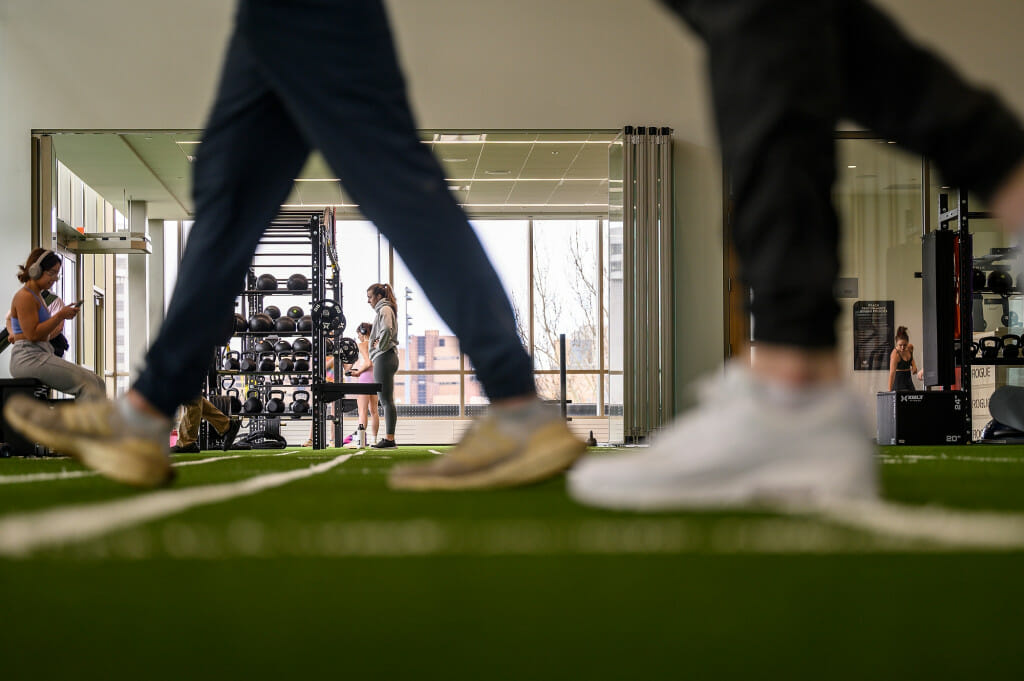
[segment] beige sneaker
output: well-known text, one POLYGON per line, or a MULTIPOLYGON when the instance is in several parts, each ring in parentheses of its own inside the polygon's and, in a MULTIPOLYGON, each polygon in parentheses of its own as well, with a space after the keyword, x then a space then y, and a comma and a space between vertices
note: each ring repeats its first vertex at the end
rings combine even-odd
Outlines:
POLYGON ((47 404, 24 395, 15 395, 8 399, 4 407, 4 416, 9 424, 29 439, 75 458, 84 465, 111 479, 134 486, 151 487, 168 483, 174 477, 165 442, 119 432, 117 426, 119 420, 113 403, 107 400, 87 401, 52 408, 47 404))
POLYGON ((553 476, 569 468, 586 449, 585 444, 574 436, 562 420, 554 420, 531 433, 525 441, 505 435, 498 427, 493 417, 486 417, 475 424, 456 447, 447 454, 429 463, 394 467, 389 477, 389 484, 392 489, 417 491, 488 489, 530 484, 553 476))

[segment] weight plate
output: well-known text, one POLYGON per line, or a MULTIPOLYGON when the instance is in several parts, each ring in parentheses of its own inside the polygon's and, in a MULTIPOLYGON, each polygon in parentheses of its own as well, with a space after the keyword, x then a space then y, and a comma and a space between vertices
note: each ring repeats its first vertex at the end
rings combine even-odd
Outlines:
POLYGON ((342 363, 347 364, 352 364, 358 359, 359 355, 358 347, 356 341, 347 337, 343 337, 338 341, 337 352, 338 356, 342 363))
POLYGON ((333 331, 343 332, 346 326, 346 321, 340 305, 334 300, 327 299, 315 302, 310 313, 314 324, 322 329, 326 332, 333 331))

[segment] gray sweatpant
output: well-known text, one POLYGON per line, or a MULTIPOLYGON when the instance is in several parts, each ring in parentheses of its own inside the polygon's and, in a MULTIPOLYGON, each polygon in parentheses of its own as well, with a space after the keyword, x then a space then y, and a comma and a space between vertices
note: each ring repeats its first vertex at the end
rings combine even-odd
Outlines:
POLYGON ((397 419, 397 410, 394 399, 394 378, 399 366, 398 352, 393 348, 376 357, 372 360, 374 381, 380 383, 383 389, 378 393, 380 403, 383 408, 385 419, 385 434, 394 436, 397 419))
POLYGON ((105 383, 94 372, 55 356, 51 345, 48 341, 32 342, 21 340, 13 344, 10 365, 10 372, 13 378, 34 378, 57 390, 85 400, 103 399, 106 395, 105 383))

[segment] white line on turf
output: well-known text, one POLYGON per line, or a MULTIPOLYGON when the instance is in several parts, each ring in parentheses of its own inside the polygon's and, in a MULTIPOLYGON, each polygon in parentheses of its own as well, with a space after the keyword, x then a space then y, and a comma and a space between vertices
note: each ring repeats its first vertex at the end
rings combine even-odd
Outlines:
MULTIPOLYGON (((46 473, 0 476, 0 485, 52 481, 89 477, 97 475, 94 471, 81 470, 83 471, 62 471, 58 473, 46 473)), ((295 454, 296 450, 273 454, 254 454, 219 456, 192 461, 176 462, 173 467, 198 465, 239 458, 254 458, 272 456, 274 457, 295 454)))
POLYGON ((427 451, 430 453, 437 455, 442 455, 442 452, 439 451, 434 449, 428 449, 427 451))
POLYGON ((16 475, 0 476, 0 485, 36 482, 71 479, 92 476, 97 474, 92 471, 82 471, 62 471, 58 473, 43 473, 16 475))
POLYGON ((104 503, 67 506, 43 511, 0 517, 0 555, 17 557, 45 547, 90 539, 112 531, 178 513, 193 507, 215 503, 255 493, 326 472, 348 460, 353 455, 341 455, 325 462, 308 468, 259 476, 237 482, 160 491, 104 503))

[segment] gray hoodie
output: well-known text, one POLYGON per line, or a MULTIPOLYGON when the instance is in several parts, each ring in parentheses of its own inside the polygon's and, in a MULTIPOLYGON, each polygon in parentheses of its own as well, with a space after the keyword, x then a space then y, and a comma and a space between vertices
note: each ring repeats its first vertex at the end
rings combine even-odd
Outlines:
POLYGON ((384 298, 375 305, 376 314, 369 337, 369 355, 371 362, 381 355, 398 346, 397 333, 397 326, 395 312, 384 298))

